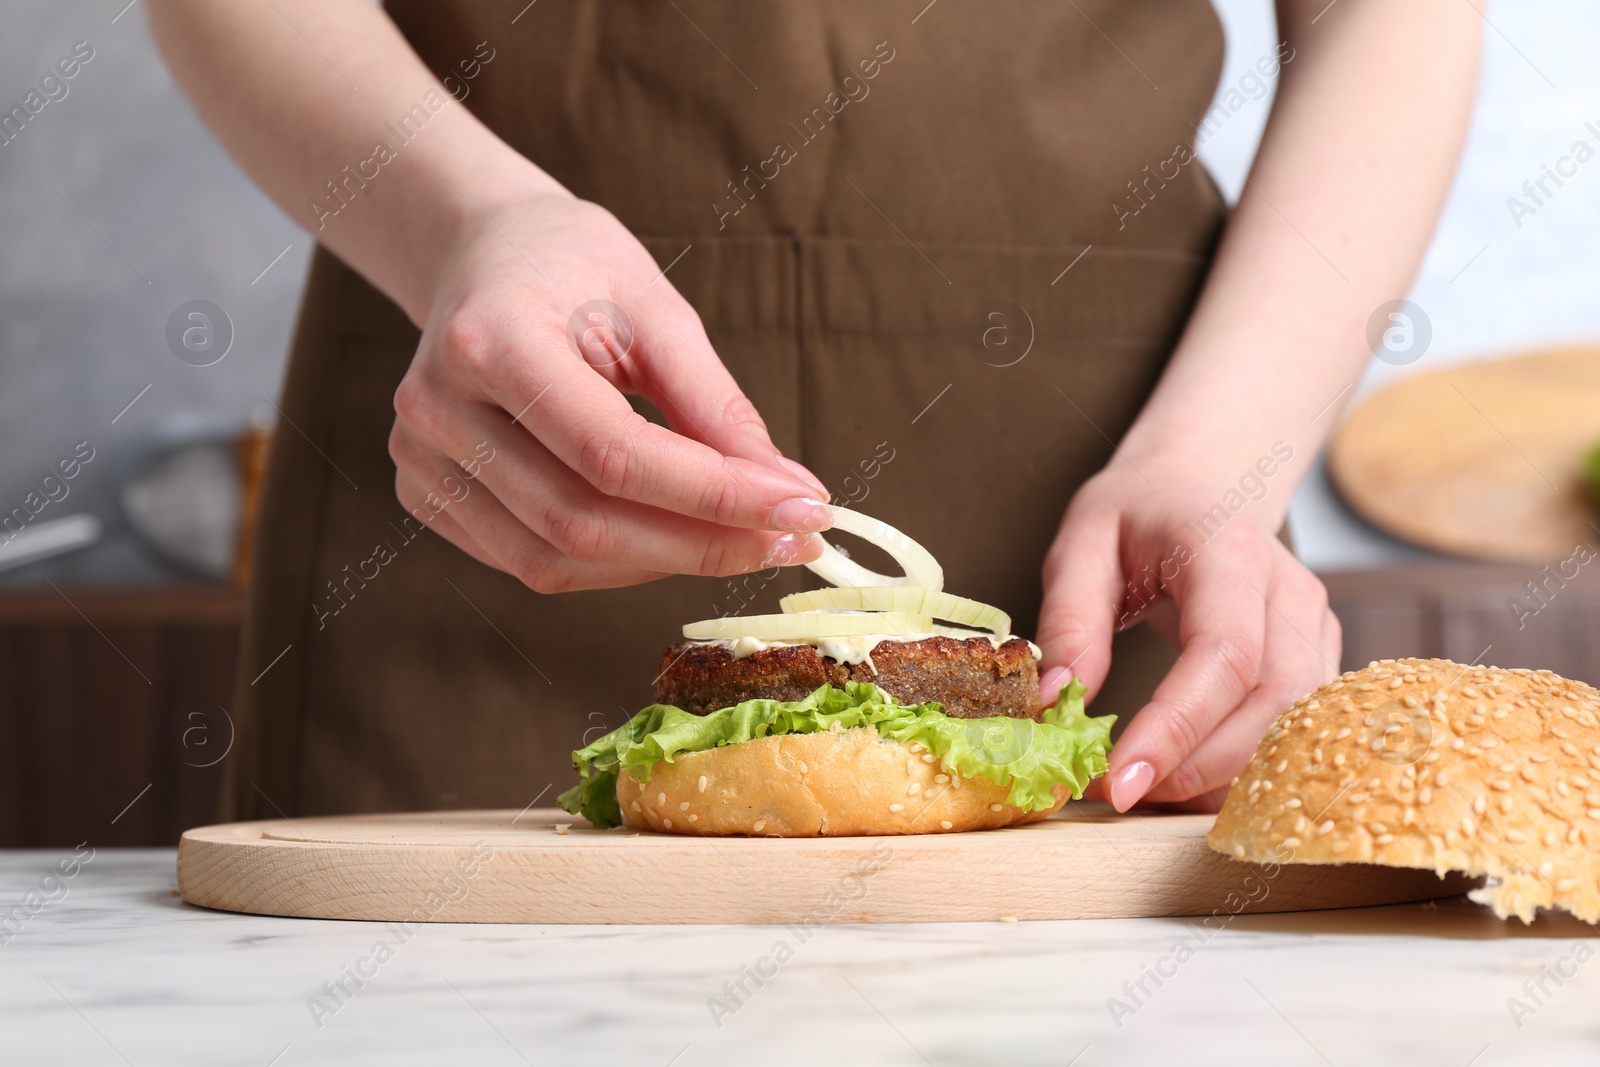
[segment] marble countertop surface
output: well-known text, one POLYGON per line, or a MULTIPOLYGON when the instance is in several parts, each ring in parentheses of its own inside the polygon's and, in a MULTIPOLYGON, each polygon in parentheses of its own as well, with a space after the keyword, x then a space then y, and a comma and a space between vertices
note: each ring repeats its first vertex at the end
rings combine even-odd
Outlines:
POLYGON ((194 908, 177 899, 173 850, 100 850, 85 864, 65 850, 0 852, 0 1064, 289 1066, 304 1064, 629 1064, 658 1067, 716 1064, 999 1064, 1089 1067, 1106 1064, 1436 1065, 1450 1067, 1600 1063, 1600 941, 1596 929, 1560 915, 1507 924, 1462 899, 1370 909, 1237 917, 1214 931, 1191 919, 829 926, 808 933, 779 927, 421 925, 411 932, 371 923, 246 916, 194 908))

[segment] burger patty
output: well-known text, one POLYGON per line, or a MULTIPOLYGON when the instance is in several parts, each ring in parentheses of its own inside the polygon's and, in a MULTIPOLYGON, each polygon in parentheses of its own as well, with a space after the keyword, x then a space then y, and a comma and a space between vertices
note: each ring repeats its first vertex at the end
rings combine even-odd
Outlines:
POLYGON ((825 683, 839 687, 851 680, 876 684, 904 705, 938 701, 947 715, 960 718, 999 716, 1036 719, 1040 717, 1037 665, 1027 642, 1015 637, 996 647, 986 638, 959 639, 935 635, 919 641, 882 641, 870 652, 871 663, 843 664, 807 645, 781 645, 737 659, 722 645, 683 641, 665 651, 653 693, 655 700, 701 715, 751 699, 800 700, 825 683))

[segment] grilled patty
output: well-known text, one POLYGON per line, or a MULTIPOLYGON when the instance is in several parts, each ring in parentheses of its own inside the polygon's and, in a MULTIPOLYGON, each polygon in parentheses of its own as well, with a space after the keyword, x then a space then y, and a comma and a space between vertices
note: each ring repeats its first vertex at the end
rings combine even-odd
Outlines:
POLYGON ((1040 715, 1037 666, 1027 642, 1015 637, 995 648, 986 638, 960 639, 936 636, 913 642, 883 641, 871 651, 871 663, 843 664, 806 645, 782 645, 736 659, 721 645, 684 642, 667 649, 652 693, 656 701, 702 715, 751 699, 800 700, 825 683, 840 686, 850 680, 874 683, 904 704, 938 702, 948 716, 962 718, 997 716, 1038 719, 1040 715))

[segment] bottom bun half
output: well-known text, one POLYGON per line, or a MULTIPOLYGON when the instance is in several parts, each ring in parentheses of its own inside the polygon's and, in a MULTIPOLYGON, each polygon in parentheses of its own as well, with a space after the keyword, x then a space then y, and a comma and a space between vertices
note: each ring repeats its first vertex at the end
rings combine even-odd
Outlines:
POLYGON ((1005 803, 1009 789, 985 778, 960 778, 931 757, 922 746, 884 739, 872 728, 771 736, 711 750, 678 755, 673 763, 659 762, 652 769, 650 783, 640 783, 625 772, 618 777, 617 797, 626 826, 684 834, 798 837, 918 834, 1001 828, 1037 821, 1059 810, 1071 794, 1065 785, 1055 786, 1056 803, 1048 809, 1030 812, 1005 803))

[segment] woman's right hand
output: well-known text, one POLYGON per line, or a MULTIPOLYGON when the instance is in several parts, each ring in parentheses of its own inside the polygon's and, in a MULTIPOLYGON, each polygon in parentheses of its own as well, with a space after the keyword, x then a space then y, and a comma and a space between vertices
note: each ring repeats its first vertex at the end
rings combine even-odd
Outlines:
POLYGON ((622 586, 674 574, 726 575, 809 561, 821 553, 818 533, 831 525, 825 488, 807 469, 779 454, 756 410, 718 358, 697 316, 639 242, 606 209, 561 193, 539 192, 462 214, 460 232, 436 273, 420 346, 395 396, 396 419, 389 441, 399 500, 406 509, 477 560, 512 574, 539 593, 622 586), (638 393, 664 415, 670 429, 648 422, 622 394, 638 393))

